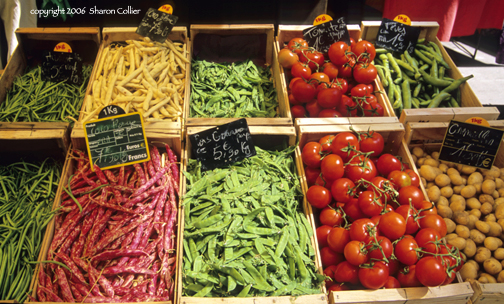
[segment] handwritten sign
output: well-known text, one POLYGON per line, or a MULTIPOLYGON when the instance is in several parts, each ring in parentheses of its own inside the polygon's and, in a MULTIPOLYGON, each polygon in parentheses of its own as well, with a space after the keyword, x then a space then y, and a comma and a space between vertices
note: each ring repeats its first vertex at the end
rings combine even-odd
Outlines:
POLYGON ((166 13, 153 8, 149 8, 142 20, 136 31, 137 34, 147 37, 154 41, 160 42, 161 43, 165 41, 172 30, 178 19, 178 17, 171 14, 166 13))
POLYGON ((420 34, 420 28, 414 27, 398 22, 388 19, 384 18, 379 28, 375 44, 380 47, 393 51, 403 53, 406 49, 409 53, 413 53, 418 39, 420 34))
POLYGON ((81 85, 83 81, 82 65, 83 60, 78 53, 68 53, 64 52, 46 51, 43 56, 43 61, 41 65, 42 71, 42 79, 55 82, 60 82, 64 81, 71 84, 81 85))
POLYGON ((146 161, 150 160, 150 156, 147 142, 144 130, 142 116, 138 113, 131 113, 92 121, 85 123, 84 127, 86 143, 92 166, 95 164, 102 169, 112 168, 146 161))
POLYGON ((320 24, 303 30, 303 38, 307 41, 309 46, 314 47, 318 51, 323 53, 327 52, 329 48, 334 42, 343 41, 350 45, 350 38, 347 27, 343 17, 341 18, 320 24))
POLYGON ((481 125, 451 120, 446 132, 443 142, 439 157, 440 160, 486 169, 490 169, 493 163, 503 137, 504 131, 493 128, 486 127, 481 125))
POLYGON ((246 119, 240 119, 230 123, 221 125, 189 136, 192 147, 192 156, 202 163, 202 170, 211 170, 215 168, 226 166, 243 159, 249 157, 256 155, 255 147, 247 124, 246 119))

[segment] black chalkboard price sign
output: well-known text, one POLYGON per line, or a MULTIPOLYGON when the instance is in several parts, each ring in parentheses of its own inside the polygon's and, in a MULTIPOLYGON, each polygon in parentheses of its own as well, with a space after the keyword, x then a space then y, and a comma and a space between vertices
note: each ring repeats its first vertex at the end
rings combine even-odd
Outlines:
POLYGON ((41 65, 42 71, 42 79, 47 81, 60 82, 64 81, 71 84, 81 85, 83 81, 82 66, 82 59, 78 53, 70 53, 51 51, 46 51, 43 55, 43 60, 41 65))
POLYGON ((221 125, 189 136, 192 147, 191 151, 194 158, 201 162, 202 170, 211 170, 215 168, 227 166, 242 159, 256 155, 255 147, 248 127, 246 119, 240 119, 230 123, 221 125))
POLYGON ((102 169, 112 168, 122 166, 138 163, 150 160, 150 156, 147 141, 145 135, 142 118, 139 113, 130 113, 91 121, 84 124, 85 137, 88 151, 92 166, 95 164, 102 169))
POLYGON ((178 17, 158 10, 153 8, 149 8, 146 13, 136 31, 137 34, 147 37, 154 41, 160 42, 161 43, 165 41, 172 30, 178 19, 178 17))
POLYGON ((504 131, 488 127, 475 124, 451 120, 447 129, 443 142, 439 157, 440 160, 486 169, 490 169, 493 163, 503 137, 504 131))
POLYGON ((303 38, 307 41, 308 45, 315 48, 318 52, 326 53, 331 45, 335 42, 342 41, 350 45, 350 38, 347 27, 343 17, 341 18, 320 24, 303 30, 303 38))
POLYGON ((411 26, 398 22, 385 18, 383 18, 382 22, 379 28, 375 43, 379 47, 384 48, 395 52, 399 52, 403 53, 406 49, 409 53, 413 53, 418 39, 420 34, 420 28, 415 27, 411 26))

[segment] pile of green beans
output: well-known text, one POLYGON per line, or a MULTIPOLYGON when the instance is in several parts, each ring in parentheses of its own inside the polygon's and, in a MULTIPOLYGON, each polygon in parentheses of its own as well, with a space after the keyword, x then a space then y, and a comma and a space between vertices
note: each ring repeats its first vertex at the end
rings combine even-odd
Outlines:
POLYGON ((397 116, 400 116, 403 109, 417 108, 456 107, 460 107, 461 101, 460 85, 474 76, 472 75, 455 80, 449 77, 446 72, 451 69, 447 62, 444 59, 441 51, 438 45, 432 41, 426 42, 424 38, 418 41, 413 54, 410 54, 407 50, 403 53, 393 53, 385 49, 377 49, 375 61, 379 76, 397 116))
POLYGON ((185 224, 183 244, 183 295, 199 297, 233 297, 301 295, 322 293, 319 287, 324 277, 317 273, 314 261, 315 255, 310 239, 313 235, 313 231, 303 211, 301 203, 303 198, 292 155, 293 148, 272 152, 256 148, 257 155, 246 159, 226 168, 220 168, 202 173, 198 161, 190 159, 188 165, 188 172, 184 172, 188 183, 188 191, 184 198, 184 212, 185 224))
POLYGON ((47 159, 41 163, 20 162, 0 167, 0 296, 0 300, 14 300, 23 303, 27 296, 30 283, 33 276, 46 227, 54 215, 52 208, 59 182, 62 169, 62 164, 51 159, 47 159))
POLYGON ((190 108, 190 117, 223 117, 227 118, 240 117, 274 117, 278 116, 277 110, 278 106, 278 100, 276 91, 273 84, 271 70, 267 67, 256 66, 253 62, 249 60, 241 62, 228 64, 221 64, 210 62, 203 60, 193 60, 191 68, 191 85, 190 108))
POLYGON ((89 79, 92 69, 92 65, 83 65, 83 76, 84 80, 82 85, 78 86, 64 82, 55 82, 47 81, 42 79, 42 70, 40 66, 33 68, 23 75, 16 77, 13 82, 12 87, 8 92, 5 99, 0 105, 0 121, 7 122, 73 122, 69 117, 77 119, 82 106, 89 79))

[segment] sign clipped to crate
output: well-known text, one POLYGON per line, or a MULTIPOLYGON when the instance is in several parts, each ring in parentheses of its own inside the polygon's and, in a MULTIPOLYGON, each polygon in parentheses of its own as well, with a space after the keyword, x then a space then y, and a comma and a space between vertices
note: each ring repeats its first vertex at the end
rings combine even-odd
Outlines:
POLYGON ((137 34, 147 37, 155 41, 162 43, 165 41, 172 30, 178 19, 178 17, 168 13, 153 8, 149 8, 142 20, 136 31, 137 34))
POLYGON ((303 37, 308 43, 308 45, 313 46, 318 52, 326 53, 329 49, 332 44, 339 41, 343 41, 349 45, 350 45, 350 38, 346 23, 345 22, 343 17, 336 20, 325 22, 303 30, 303 37))
POLYGON ((409 53, 413 53, 420 34, 420 29, 409 25, 385 18, 383 18, 382 22, 378 31, 376 38, 376 46, 384 48, 393 51, 403 53, 406 49, 409 53))
POLYGON ((43 57, 42 68, 42 76, 44 80, 55 82, 66 82, 70 84, 81 85, 83 82, 83 77, 82 68, 83 60, 79 54, 77 53, 54 51, 47 51, 43 57))

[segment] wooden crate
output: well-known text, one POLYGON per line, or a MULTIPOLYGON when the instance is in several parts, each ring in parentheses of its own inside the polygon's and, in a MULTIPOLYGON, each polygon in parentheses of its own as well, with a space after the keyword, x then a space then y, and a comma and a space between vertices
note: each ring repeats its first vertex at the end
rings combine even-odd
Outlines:
MULTIPOLYGON (((60 183, 60 188, 52 209, 54 209, 60 206, 63 188, 68 185, 68 181, 74 173, 76 161, 71 155, 71 151, 74 149, 83 151, 87 150, 84 138, 73 138, 69 149, 67 152, 64 168, 60 183)), ((178 133, 157 134, 157 136, 147 138, 148 143, 156 146, 163 149, 164 144, 168 144, 175 154, 180 162, 182 162, 183 143, 181 139, 180 133, 177 129, 178 133)), ((40 255, 38 261, 43 261, 47 259, 47 254, 53 238, 55 230, 55 219, 53 218, 48 224, 44 238, 44 244, 41 249, 40 255)), ((32 291, 31 296, 36 299, 37 290, 38 286, 39 268, 37 267, 34 277, 30 286, 32 291)), ((173 303, 177 303, 176 299, 177 297, 176 291, 178 290, 177 285, 179 281, 177 277, 180 271, 179 268, 181 264, 177 264, 175 275, 175 290, 173 303)), ((180 223, 181 215, 178 211, 177 218, 177 238, 180 238, 179 232, 180 228, 178 223, 180 223)), ((167 304, 171 304, 172 300, 165 302, 153 302, 151 303, 167 304)), ((176 246, 177 255, 179 254, 178 241, 177 239, 176 246)), ((180 176, 179 185, 183 185, 181 183, 183 174, 181 172, 180 176)), ((177 203, 180 210, 180 197, 177 203)), ((27 301, 33 303, 38 301, 27 301)))
MULTIPOLYGON (((428 41, 433 41, 440 49, 444 59, 452 69, 446 70, 447 76, 455 79, 459 79, 463 77, 444 47, 436 36, 440 25, 436 22, 412 22, 412 26, 420 28, 420 34, 419 39, 424 38, 428 41)), ((401 113, 400 121, 405 124, 410 121, 414 122, 421 121, 444 121, 444 117, 452 115, 452 117, 456 115, 455 113, 461 111, 459 108, 438 108, 432 109, 423 108, 419 109, 410 109, 401 113), (438 114, 441 117, 437 118, 438 114)), ((471 109, 474 108, 481 108, 482 105, 474 93, 470 86, 470 80, 461 86, 461 107, 470 108, 461 110, 466 113, 479 113, 480 109, 471 109)), ((382 21, 362 21, 361 25, 362 31, 361 39, 374 42, 378 33, 379 27, 382 21)), ((493 115, 483 110, 482 115, 493 115)))
POLYGON ((470 299, 469 303, 474 304, 502 303, 504 302, 504 283, 487 283, 483 284, 475 280, 469 280, 469 281, 474 292, 473 296, 470 299))
MULTIPOLYGON (((74 52, 79 53, 83 59, 83 64, 93 64, 98 53, 98 49, 101 39, 100 33, 98 27, 77 27, 73 28, 20 28, 16 30, 16 33, 19 44, 8 62, 0 79, 0 103, 4 102, 8 91, 10 89, 15 78, 23 74, 27 68, 33 67, 39 65, 42 61, 42 55, 44 51, 52 50, 57 43, 62 42, 66 42, 72 45, 74 52)), ((54 123, 50 122, 40 122, 36 123, 32 122, 0 122, 0 139, 37 139, 44 140, 48 138, 53 138, 60 141, 59 145, 67 150, 70 136, 70 124, 65 122, 54 123), (60 137, 60 133, 63 129, 64 137, 60 137)))
MULTIPOLYGON (((300 296, 259 297, 238 298, 234 297, 227 298, 191 297, 182 296, 182 273, 178 273, 178 284, 179 288, 177 293, 179 297, 176 302, 182 304, 219 303, 229 304, 234 303, 242 304, 265 303, 270 303, 291 304, 295 303, 302 304, 306 303, 321 304, 326 304, 328 299, 325 293, 325 288, 322 286, 320 294, 300 296)), ((250 126, 249 129, 255 145, 266 149, 274 147, 283 141, 287 142, 290 147, 296 144, 296 133, 294 127, 288 126, 250 126)), ((188 136, 205 130, 212 127, 191 127, 187 129, 187 136, 183 159, 182 170, 186 170, 187 166, 187 162, 191 157, 191 144, 188 136)), ((315 236, 312 236, 311 241, 312 245, 315 249, 315 263, 318 273, 322 274, 322 269, 315 236)), ((182 238, 179 238, 178 248, 180 248, 177 261, 181 272, 183 260, 182 238)), ((184 220, 181 216, 179 228, 179 236, 183 236, 184 226, 184 220)), ((303 200, 303 207, 307 218, 311 217, 306 208, 306 199, 303 200)), ((186 183, 184 179, 181 185, 181 193, 185 193, 186 189, 186 183)), ((301 168, 296 158, 296 166, 299 174, 301 168)), ((184 209, 182 206, 179 210, 180 215, 184 213, 184 209)))
MULTIPOLYGON (((288 85, 291 79, 290 71, 279 65, 277 53, 293 38, 303 38, 303 30, 310 27, 309 25, 279 25, 278 32, 274 45, 275 49, 274 65, 279 67, 279 79, 282 83, 282 91, 278 94, 282 94, 290 113, 290 105, 288 101, 288 85)), ((381 123, 383 118, 383 123, 388 123, 389 121, 387 117, 396 117, 386 94, 381 94, 377 93, 376 95, 378 102, 384 107, 384 117, 362 117, 340 118, 330 118, 329 120, 325 118, 297 118, 301 120, 307 120, 303 124, 313 123, 317 124, 317 120, 325 121, 329 121, 335 124, 349 124, 350 120, 355 121, 369 122, 369 119, 373 119, 373 123, 381 123)), ((361 34, 361 30, 359 25, 347 25, 348 30, 350 37, 358 41, 361 34)), ((375 79, 374 84, 377 89, 382 92, 385 92, 381 86, 381 82, 375 79)))
MULTIPOLYGON (((249 59, 259 66, 267 65, 271 68, 274 86, 277 91, 278 100, 277 117, 271 118, 263 118, 257 117, 247 118, 248 125, 253 126, 269 125, 276 126, 292 126, 293 122, 292 117, 288 108, 288 100, 281 93, 282 84, 279 75, 278 64, 274 50, 274 24, 252 24, 212 25, 199 25, 193 24, 190 29, 190 33, 192 44, 190 53, 192 58, 197 57, 209 61, 219 61, 234 62, 249 59), (247 50, 247 54, 239 52, 221 50, 217 51, 211 47, 206 48, 207 45, 218 45, 219 40, 225 38, 229 41, 236 39, 243 50, 247 50), (243 42, 243 36, 250 37, 246 42, 243 42), (241 43, 245 43, 242 47, 241 43)), ((187 127, 209 126, 227 123, 234 119, 224 118, 194 118, 190 117, 190 105, 186 102, 185 109, 185 122, 187 127)))
MULTIPOLYGON (((127 40, 141 40, 144 38, 140 35, 135 33, 137 27, 120 27, 118 28, 104 28, 102 32, 103 39, 100 46, 97 58, 97 62, 106 47, 113 43, 119 42, 123 42, 127 40)), ((144 123, 145 129, 154 132, 162 133, 165 130, 183 130, 183 120, 184 114, 182 114, 181 121, 145 121, 144 123)), ((169 39, 175 42, 181 42, 186 44, 186 49, 190 50, 190 42, 187 33, 187 28, 180 26, 175 26, 172 31, 168 36, 169 39)), ((85 116, 84 111, 84 104, 79 119, 79 121, 74 127, 72 131, 71 137, 83 137, 84 132, 82 126, 82 122, 85 116)), ((184 91, 184 102, 188 101, 189 91, 190 65, 188 62, 185 67, 186 68, 185 77, 186 81, 184 91)), ((95 65, 89 79, 94 80, 96 76, 97 68, 95 65)), ((91 83, 85 96, 92 94, 92 83, 91 83)), ((186 58, 190 61, 189 53, 188 53, 186 58)), ((184 106, 182 106, 182 110, 184 111, 184 106)))

